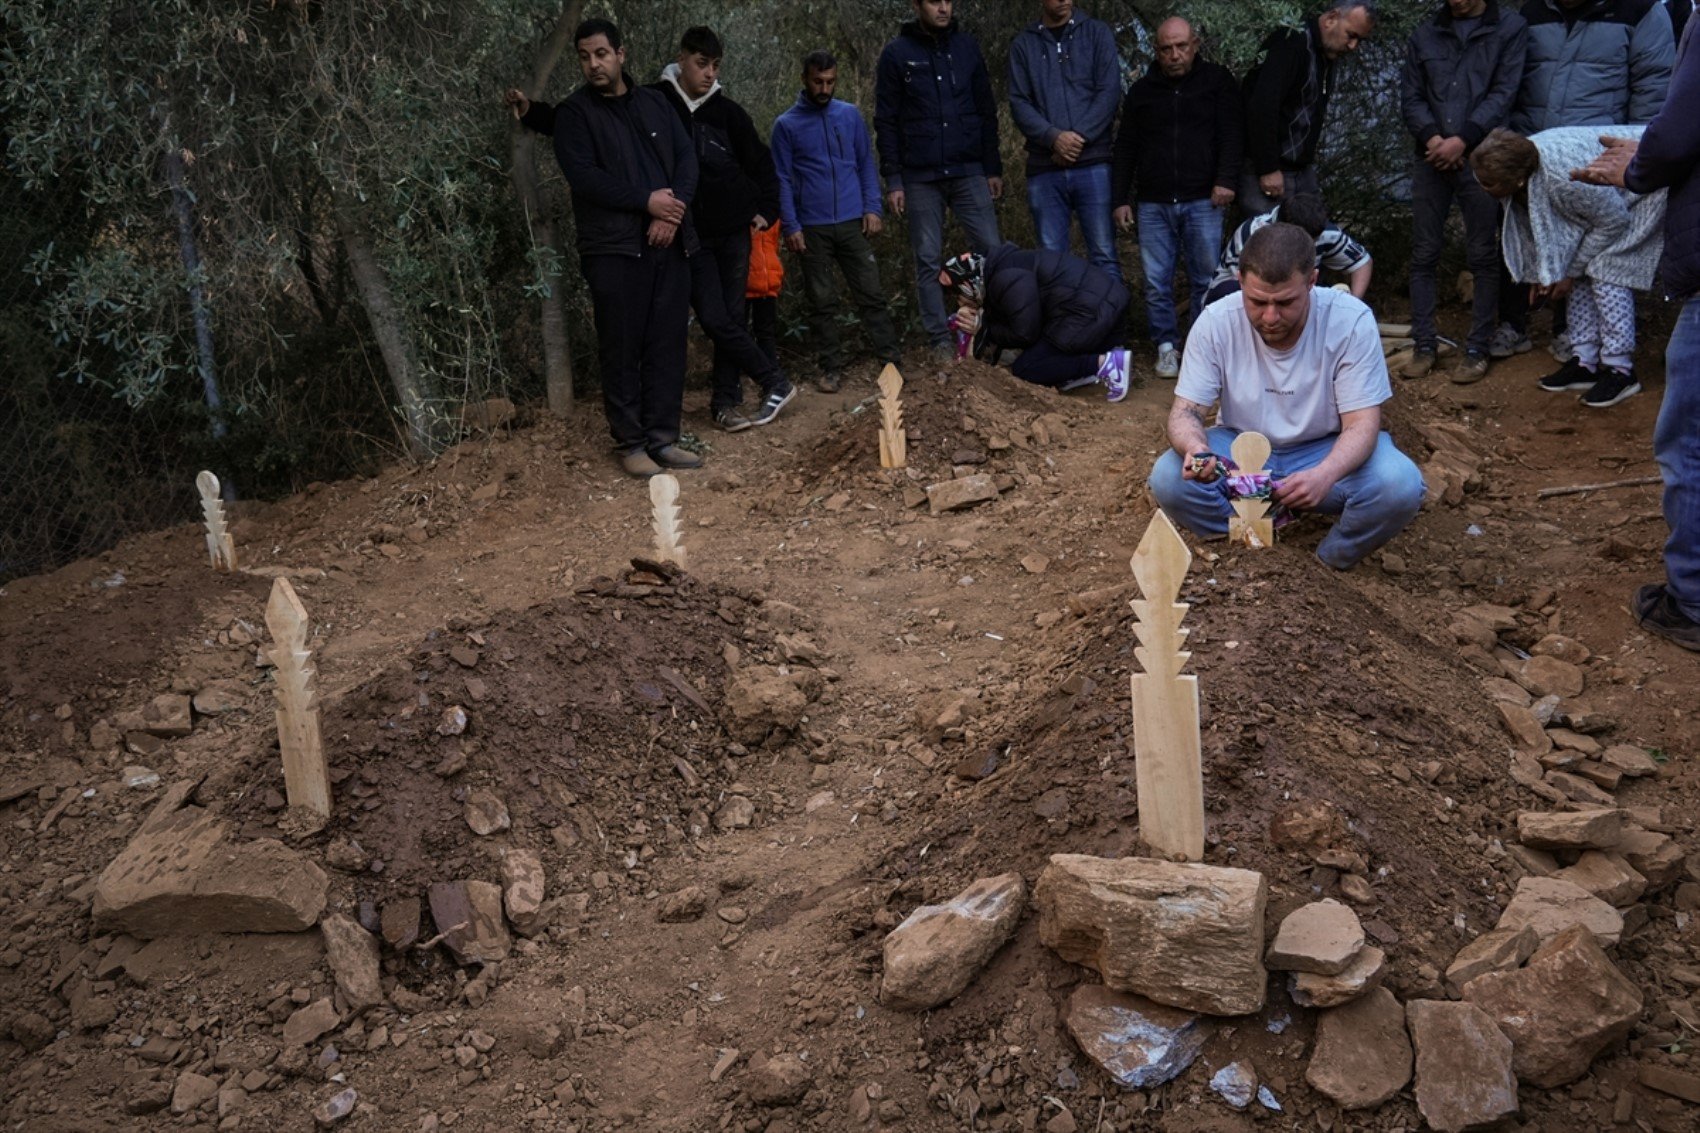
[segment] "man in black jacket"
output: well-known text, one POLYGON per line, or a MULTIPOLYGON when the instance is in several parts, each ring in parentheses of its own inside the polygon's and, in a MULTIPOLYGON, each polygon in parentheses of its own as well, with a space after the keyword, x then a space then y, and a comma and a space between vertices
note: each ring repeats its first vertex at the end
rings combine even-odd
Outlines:
POLYGON ((1261 60, 1247 75, 1244 84, 1248 167, 1242 176, 1239 205, 1250 215, 1270 212, 1282 198, 1301 192, 1321 192, 1315 173, 1316 154, 1334 81, 1335 63, 1373 33, 1376 0, 1329 0, 1323 12, 1298 29, 1278 28, 1263 41, 1261 60))
POLYGON ((549 126, 559 164, 571 190, 581 267, 592 297, 601 363, 605 413, 624 470, 645 479, 667 468, 699 468, 701 458, 677 446, 682 406, 690 277, 686 256, 696 251, 696 238, 686 216, 697 187, 698 166, 691 140, 664 95, 634 85, 623 69, 626 56, 618 27, 605 19, 581 22, 574 36, 584 84, 559 105, 549 126))
POLYGON ((1190 292, 1189 321, 1201 312, 1221 244, 1224 208, 1232 201, 1240 170, 1243 142, 1239 93, 1232 75, 1223 66, 1198 58, 1199 36, 1185 18, 1171 17, 1157 28, 1155 63, 1124 97, 1120 127, 1114 142, 1112 196, 1115 221, 1125 230, 1133 226, 1137 201, 1138 236, 1143 268, 1150 337, 1157 348, 1156 375, 1169 379, 1179 376, 1181 332, 1173 300, 1177 263, 1184 252, 1190 292))
POLYGON ((1401 80, 1401 108, 1405 123, 1417 146, 1412 168, 1413 248, 1409 274, 1415 353, 1400 372, 1404 378, 1423 378, 1433 369, 1436 356, 1437 271, 1452 203, 1456 200, 1464 220, 1467 264, 1474 277, 1472 322, 1463 363, 1451 374, 1454 383, 1465 384, 1486 377, 1496 316, 1499 284, 1498 203, 1480 187, 1466 158, 1491 130, 1507 123, 1523 77, 1528 27, 1519 13, 1502 10, 1496 0, 1446 0, 1445 6, 1412 33, 1401 80))

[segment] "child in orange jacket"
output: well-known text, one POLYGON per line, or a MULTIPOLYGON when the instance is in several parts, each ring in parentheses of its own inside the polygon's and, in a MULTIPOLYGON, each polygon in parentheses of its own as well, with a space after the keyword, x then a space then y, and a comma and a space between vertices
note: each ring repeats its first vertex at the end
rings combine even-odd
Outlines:
POLYGON ((784 270, 780 255, 780 226, 775 222, 764 231, 751 226, 751 251, 746 292, 749 327, 756 344, 768 358, 777 362, 778 300, 783 284, 784 270))

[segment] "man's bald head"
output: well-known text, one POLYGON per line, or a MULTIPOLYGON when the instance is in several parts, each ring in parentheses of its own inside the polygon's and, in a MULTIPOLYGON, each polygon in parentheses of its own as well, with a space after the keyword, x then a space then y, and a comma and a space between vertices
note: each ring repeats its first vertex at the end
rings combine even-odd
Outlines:
POLYGON ((1176 16, 1164 20, 1157 29, 1156 41, 1157 63, 1164 75, 1172 80, 1184 78, 1191 70, 1196 59, 1199 43, 1196 31, 1186 19, 1176 16))

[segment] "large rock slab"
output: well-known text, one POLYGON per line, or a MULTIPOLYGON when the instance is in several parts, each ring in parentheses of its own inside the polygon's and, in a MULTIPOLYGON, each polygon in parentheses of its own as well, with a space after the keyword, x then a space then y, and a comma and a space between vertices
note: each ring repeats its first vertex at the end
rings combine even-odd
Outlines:
POLYGON ((1334 975, 1300 972, 1294 973, 1289 980, 1290 995, 1296 1005, 1320 1009, 1338 1007, 1357 999, 1371 989, 1379 986, 1387 971, 1386 954, 1379 948, 1366 945, 1344 971, 1334 975))
POLYGON ((1623 917, 1617 910, 1572 882, 1553 877, 1547 878, 1525 877, 1519 882, 1512 899, 1503 912, 1496 927, 1514 930, 1526 926, 1534 929, 1541 943, 1545 944, 1572 926, 1582 925, 1590 929, 1602 945, 1611 946, 1619 942, 1623 928, 1623 917))
POLYGON ((1584 674, 1577 665, 1550 655, 1537 655, 1529 658, 1521 667, 1522 682, 1536 697, 1555 696, 1570 698, 1580 696, 1584 688, 1584 674))
POLYGON ((1375 988, 1349 1004, 1322 1012, 1317 1019, 1315 1048, 1304 1078, 1310 1085, 1343 1109, 1374 1108, 1393 1098, 1412 1079, 1413 1053, 1407 1031, 1405 1010, 1387 989, 1375 988))
POLYGON ((1330 899, 1301 906, 1283 919, 1264 961, 1270 969, 1336 975, 1346 970, 1366 945, 1364 932, 1355 912, 1340 902, 1330 899))
POLYGON ((1599 1054, 1628 1035, 1642 1008, 1642 996, 1633 983, 1616 968, 1587 928, 1579 925, 1565 931, 1535 953, 1522 970, 1481 975, 1463 987, 1463 998, 1484 1010, 1513 1042, 1513 1065, 1519 1080, 1539 1088, 1552 1088, 1579 1079, 1599 1054))
POLYGON ((1417 1000, 1407 1004, 1407 1022, 1415 1053, 1415 1096, 1420 1114, 1438 1133, 1454 1133, 1487 1125, 1517 1112, 1517 1080, 1512 1068, 1513 1044, 1489 1016, 1471 1003, 1433 1000, 1417 1000))
POLYGON ((980 473, 928 485, 926 491, 931 514, 936 515, 965 508, 981 502, 996 500, 999 494, 993 478, 990 474, 980 473))
POLYGON ((459 881, 431 884, 428 895, 432 918, 445 944, 460 964, 485 963, 507 958, 511 940, 503 916, 502 892, 500 886, 482 881, 459 881))
POLYGON ((383 1003, 384 999, 381 983, 378 939, 351 917, 336 912, 325 917, 320 926, 325 944, 328 963, 332 970, 336 985, 351 1012, 357 1014, 383 1003))
POLYGON ((884 972, 880 992, 881 1003, 898 1010, 923 1011, 944 1003, 957 996, 1014 932, 1026 904, 1026 885, 1019 874, 1012 873, 978 880, 947 903, 917 907, 884 941, 884 972))
POLYGON ((1215 1015, 1237 1015, 1257 1012, 1264 1003, 1268 975, 1262 963, 1267 882, 1260 873, 1245 870, 1135 858, 1110 860, 1080 855, 1054 854, 1036 886, 1040 940, 1067 960, 1095 968, 1111 989, 1137 993, 1162 1004, 1215 1015))
POLYGON ((1613 848, 1613 852, 1623 856, 1628 865, 1646 879, 1648 893, 1655 893, 1678 881, 1685 873, 1685 853, 1679 844, 1666 834, 1640 829, 1630 829, 1613 848))
POLYGON ((1520 812, 1517 816, 1518 839, 1523 845, 1539 849, 1607 849, 1613 847, 1623 838, 1627 826, 1623 810, 1611 808, 1564 812, 1520 812))
POLYGON ((1083 1052, 1126 1090, 1149 1089, 1174 1079, 1192 1064, 1213 1032, 1213 1026, 1199 1015, 1158 1004, 1139 996, 1124 994, 1099 985, 1081 985, 1070 995, 1064 1024, 1083 1052))
POLYGON ((92 909, 96 932, 126 932, 140 938, 211 933, 299 932, 313 927, 325 907, 328 880, 324 872, 303 855, 272 839, 236 842, 229 823, 204 808, 185 804, 196 783, 176 783, 97 880, 92 909))

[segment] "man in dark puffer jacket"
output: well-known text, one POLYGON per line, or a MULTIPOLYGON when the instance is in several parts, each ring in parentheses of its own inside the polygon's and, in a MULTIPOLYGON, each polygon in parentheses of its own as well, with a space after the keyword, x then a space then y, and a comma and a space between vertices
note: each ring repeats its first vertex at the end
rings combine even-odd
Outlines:
POLYGON ((1128 351, 1121 347, 1121 327, 1130 298, 1126 284, 1074 255, 1043 249, 1027 251, 1007 242, 986 256, 967 252, 948 260, 937 279, 940 286, 954 293, 961 306, 956 315, 958 332, 973 334, 977 354, 991 356, 1007 347, 1023 351, 1010 369, 1023 380, 1064 390, 1095 383, 1104 384, 1108 401, 1118 402, 1126 396, 1130 372, 1128 351))

